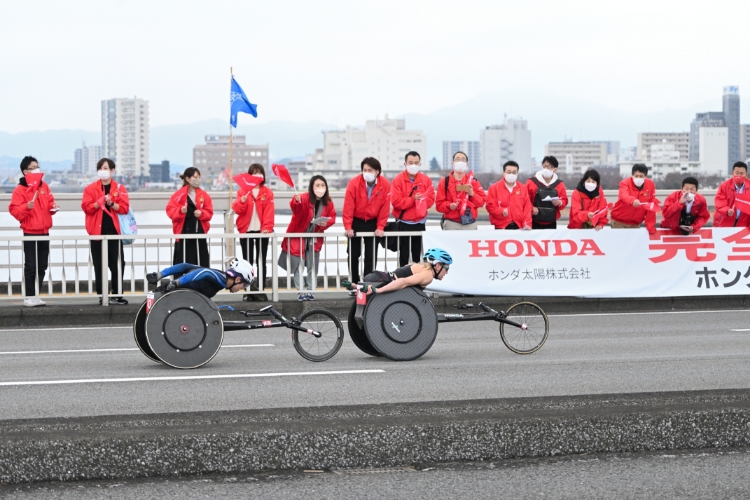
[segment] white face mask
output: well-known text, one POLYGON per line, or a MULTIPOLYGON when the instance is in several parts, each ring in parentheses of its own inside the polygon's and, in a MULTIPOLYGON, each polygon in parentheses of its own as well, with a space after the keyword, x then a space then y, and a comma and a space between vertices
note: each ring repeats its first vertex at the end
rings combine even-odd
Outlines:
POLYGON ((108 170, 99 170, 98 169, 97 174, 100 180, 107 180, 111 178, 111 172, 108 170))
POLYGON ((375 181, 376 178, 376 174, 368 172, 363 172, 362 174, 365 181, 369 184, 375 181))
POLYGON ((454 170, 459 173, 463 173, 467 171, 469 165, 465 162, 456 162, 452 165, 454 166, 454 170))
POLYGON ((321 198, 325 195, 326 191, 326 189, 324 188, 320 188, 318 189, 314 189, 314 194, 317 196, 315 197, 321 198))
POLYGON ((645 178, 637 178, 633 177, 633 181, 636 186, 639 187, 643 186, 644 182, 645 182, 645 178))
POLYGON ((505 179, 509 184, 513 184, 516 182, 517 178, 517 174, 513 174, 507 173, 508 174, 504 174, 505 179))
POLYGON ((587 191, 592 192, 596 190, 598 186, 599 185, 595 182, 585 182, 584 185, 587 191))
POLYGON ((190 179, 189 182, 192 187, 196 189, 200 187, 200 183, 201 183, 200 179, 190 179))
POLYGON ((415 164, 409 164, 405 166, 408 173, 408 174, 413 176, 415 175, 419 172, 420 166, 415 164))
POLYGON ((686 198, 688 202, 692 202, 694 199, 696 194, 688 192, 690 193, 687 193, 686 198))
POLYGON ((553 177, 554 173, 552 170, 546 169, 542 169, 541 171, 542 175, 545 179, 549 179, 553 177))

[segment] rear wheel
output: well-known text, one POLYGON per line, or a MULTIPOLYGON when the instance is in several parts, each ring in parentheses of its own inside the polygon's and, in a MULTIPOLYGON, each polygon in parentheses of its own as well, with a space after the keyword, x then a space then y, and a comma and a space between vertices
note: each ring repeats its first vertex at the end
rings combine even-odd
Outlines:
POLYGON ((369 355, 378 357, 382 355, 370 344, 364 329, 358 327, 355 317, 357 305, 355 301, 351 306, 348 318, 348 329, 351 339, 356 346, 358 348, 363 352, 369 355))
POLYGON ((319 332, 319 337, 305 331, 293 330, 293 344, 298 353, 307 360, 318 362, 328 360, 338 352, 343 342, 344 333, 342 324, 336 315, 325 309, 311 309, 306 311, 299 317, 300 327, 310 331, 319 332))
POLYGON ((503 343, 512 351, 518 354, 532 354, 542 347, 548 337, 549 325, 547 316, 538 305, 528 302, 522 302, 510 306, 506 312, 506 319, 522 325, 523 329, 512 325, 500 323, 500 333, 503 343))

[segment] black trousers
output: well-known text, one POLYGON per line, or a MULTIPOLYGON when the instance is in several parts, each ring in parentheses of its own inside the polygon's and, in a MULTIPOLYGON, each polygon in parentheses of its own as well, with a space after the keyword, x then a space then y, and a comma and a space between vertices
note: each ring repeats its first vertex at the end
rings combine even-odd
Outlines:
MULTIPOLYGON (((125 262, 124 257, 124 250, 120 240, 108 240, 108 268, 111 274, 111 294, 116 295, 120 295, 120 280, 123 275, 123 271, 125 262)), ((97 241, 93 240, 90 243, 92 261, 95 274, 95 279, 96 293, 102 295, 102 240, 97 241)))
POLYGON ((364 239, 364 248, 365 252, 364 263, 364 270, 363 275, 369 275, 374 269, 377 258, 378 248, 374 237, 360 237, 356 236, 356 232, 374 232, 377 228, 377 219, 372 219, 368 221, 354 217, 352 224, 352 228, 355 232, 355 237, 348 240, 349 269, 352 278, 352 282, 357 283, 360 281, 359 268, 359 259, 362 253, 362 244, 364 239))
MULTIPOLYGON (((417 263, 421 261, 422 253, 422 236, 404 236, 399 238, 399 267, 403 267, 409 263, 409 258, 411 253, 411 262, 417 263)), ((400 221, 398 222, 398 230, 406 232, 419 231, 425 231, 426 226, 424 223, 420 224, 406 224, 400 221)))
MULTIPOLYGON (((252 264, 257 264, 259 273, 262 269, 262 275, 260 273, 258 277, 262 276, 263 281, 268 277, 266 270, 266 260, 269 241, 269 238, 262 238, 258 239, 250 238, 241 238, 240 241, 243 258, 252 264)), ((248 231, 247 234, 260 234, 260 231, 248 231)), ((259 280, 259 288, 263 288, 263 282, 259 280)))
POLYGON ((557 224, 556 221, 549 223, 545 223, 543 224, 532 220, 532 229, 556 229, 557 224))
MULTIPOLYGON (((42 284, 48 267, 49 251, 49 241, 23 241, 24 261, 25 292, 27 297, 33 296, 37 295, 36 286, 37 277, 38 281, 39 295, 42 291, 42 284)), ((48 234, 41 235, 37 234, 35 235, 24 233, 24 236, 48 236, 48 234)))

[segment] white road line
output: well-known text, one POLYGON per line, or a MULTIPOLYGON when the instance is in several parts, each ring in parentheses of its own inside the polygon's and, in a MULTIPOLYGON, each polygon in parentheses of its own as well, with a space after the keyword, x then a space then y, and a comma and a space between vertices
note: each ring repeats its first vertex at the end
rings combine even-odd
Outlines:
MULTIPOLYGON (((128 351, 138 351, 138 348, 103 348, 99 349, 76 349, 62 350, 30 351, 12 351, 0 352, 0 355, 27 354, 46 354, 69 353, 105 352, 128 351)), ((233 348, 256 347, 273 347, 275 344, 252 344, 250 345, 222 345, 221 348, 233 348)))
POLYGON ((749 310, 738 309, 736 310, 714 310, 692 311, 673 311, 651 312, 623 312, 601 313, 588 313, 566 314, 548 314, 548 317, 576 317, 599 316, 639 315, 655 315, 678 314, 697 314, 720 313, 735 313, 750 312, 749 310))
POLYGON ((730 331, 737 332, 746 332, 750 331, 750 329, 730 329, 730 331))
POLYGON ((125 325, 123 326, 117 326, 95 327, 78 327, 62 328, 51 326, 47 328, 34 328, 12 329, 1 329, 0 333, 9 332, 45 331, 48 332, 64 331, 87 330, 97 330, 120 329, 128 329, 132 331, 132 326, 125 325))
POLYGON ((114 378, 110 379, 77 379, 63 380, 29 381, 0 382, 0 386, 4 387, 13 386, 54 385, 104 383, 135 382, 162 381, 210 380, 215 379, 252 378, 264 378, 294 376, 342 375, 349 374, 362 374, 385 373, 385 370, 374 370, 321 371, 315 372, 292 372, 270 373, 240 374, 216 375, 183 376, 161 377, 114 378))

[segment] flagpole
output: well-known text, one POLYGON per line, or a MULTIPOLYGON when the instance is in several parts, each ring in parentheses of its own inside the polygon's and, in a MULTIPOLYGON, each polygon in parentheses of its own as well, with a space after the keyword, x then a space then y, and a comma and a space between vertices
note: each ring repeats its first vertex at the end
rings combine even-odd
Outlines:
MULTIPOLYGON (((233 128, 230 120, 229 163, 229 177, 228 181, 229 185, 229 190, 228 211, 229 217, 227 218, 230 223, 229 227, 226 226, 226 220, 225 223, 225 232, 233 231, 231 222, 233 218, 231 209, 233 200, 232 201, 233 193, 233 163, 232 154, 233 132, 233 128)), ((229 257, 234 257, 234 241, 232 240, 229 246, 229 257)), ((233 69, 230 65, 230 92, 231 92, 233 77, 233 69)))

